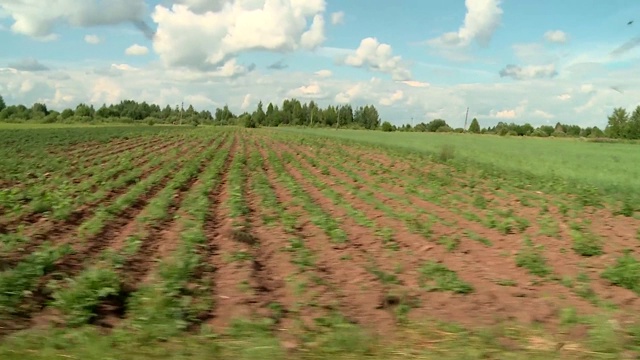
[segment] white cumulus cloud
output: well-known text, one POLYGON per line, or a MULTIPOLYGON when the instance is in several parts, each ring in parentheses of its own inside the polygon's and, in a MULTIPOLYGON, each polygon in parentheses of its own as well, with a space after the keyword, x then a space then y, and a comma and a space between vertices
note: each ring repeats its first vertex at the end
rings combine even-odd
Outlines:
POLYGON ((393 105, 395 103, 404 99, 404 93, 402 90, 398 90, 389 96, 385 97, 384 97, 380 99, 380 104, 387 106, 393 105))
POLYGON ((544 35, 544 38, 548 41, 554 43, 566 43, 568 39, 568 35, 564 32, 560 30, 549 30, 551 31, 547 31, 544 35))
POLYGON ((523 80, 545 78, 549 78, 553 77, 557 75, 555 64, 550 64, 546 65, 530 65, 526 66, 508 65, 500 71, 500 77, 510 77, 516 80, 523 80))
POLYGON ((465 47, 469 45, 474 41, 481 45, 486 46, 490 41, 493 35, 500 23, 503 12, 500 6, 502 0, 466 0, 465 3, 467 10, 463 25, 455 32, 449 32, 445 33, 439 37, 429 40, 428 43, 433 46, 456 47, 465 47))
POLYGON ((325 69, 315 72, 315 74, 316 76, 324 78, 331 77, 332 75, 332 71, 325 69))
POLYGON ((364 67, 373 70, 391 74, 393 80, 400 81, 404 81, 411 80, 411 74, 409 70, 403 62, 401 56, 394 56, 392 48, 389 44, 381 43, 375 37, 369 37, 362 40, 358 48, 343 60, 344 64, 355 67, 364 67))
POLYGON ((92 44, 93 45, 98 44, 102 41, 101 40, 97 35, 93 35, 87 34, 89 35, 85 35, 84 39, 86 43, 92 44))
POLYGON ((17 33, 47 40, 55 39, 54 27, 61 22, 77 27, 87 27, 101 25, 110 25, 129 22, 141 19, 144 14, 146 5, 144 0, 109 0, 107 7, 103 0, 59 0, 43 6, 43 0, 0 0, 0 8, 14 20, 10 30, 17 33))
POLYGON ((203 70, 218 66, 241 53, 254 50, 262 50, 282 52, 289 52, 301 49, 313 49, 325 41, 323 13, 326 5, 324 0, 240 0, 220 2, 214 7, 216 11, 196 12, 190 7, 197 3, 205 7, 205 1, 180 1, 186 5, 176 4, 169 8, 160 5, 156 6, 151 18, 158 25, 153 46, 166 66, 181 66, 203 70))
POLYGON ((331 21, 333 25, 343 24, 344 22, 344 18, 345 14, 343 11, 339 11, 331 14, 331 21))
POLYGON ((136 56, 140 56, 148 54, 149 50, 146 46, 142 46, 138 44, 134 44, 129 47, 125 50, 125 54, 127 55, 136 56))

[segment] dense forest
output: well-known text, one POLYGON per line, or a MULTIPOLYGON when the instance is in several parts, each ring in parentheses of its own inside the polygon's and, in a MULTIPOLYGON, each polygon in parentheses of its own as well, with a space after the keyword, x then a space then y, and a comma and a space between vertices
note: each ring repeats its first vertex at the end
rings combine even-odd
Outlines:
POLYGON ((467 129, 453 128, 443 119, 435 119, 427 123, 422 122, 414 125, 408 124, 397 126, 387 121, 382 121, 374 105, 368 105, 355 108, 348 104, 335 106, 319 107, 314 101, 303 103, 296 99, 285 99, 282 104, 269 104, 265 107, 261 101, 254 111, 235 114, 226 106, 216 109, 213 114, 207 110, 198 111, 190 104, 186 109, 180 106, 171 107, 130 100, 124 100, 117 104, 104 104, 97 109, 92 105, 80 104, 74 109, 68 108, 61 111, 51 110, 44 103, 36 103, 29 107, 22 105, 7 105, 0 95, 0 122, 69 123, 98 123, 102 122, 123 123, 165 124, 216 125, 236 125, 250 127, 300 126, 346 128, 387 131, 440 132, 467 132, 481 134, 495 134, 504 136, 567 137, 580 137, 624 139, 640 139, 640 104, 632 113, 623 108, 616 108, 609 117, 605 129, 558 123, 554 126, 542 125, 537 128, 528 123, 520 124, 499 122, 496 126, 482 128, 478 120, 474 118, 467 129))

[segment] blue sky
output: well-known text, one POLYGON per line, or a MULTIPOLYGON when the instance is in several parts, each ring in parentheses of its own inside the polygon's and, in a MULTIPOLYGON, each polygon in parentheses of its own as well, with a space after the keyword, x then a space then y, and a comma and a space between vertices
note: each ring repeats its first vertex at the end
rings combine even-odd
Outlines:
POLYGON ((101 0, 59 0, 59 7, 48 8, 39 0, 0 0, 0 43, 6 51, 0 52, 0 93, 9 103, 45 101, 50 107, 61 109, 81 102, 99 104, 129 98, 173 105, 181 101, 212 110, 227 103, 234 111, 251 111, 260 100, 278 102, 289 97, 316 101, 324 105, 345 103, 377 105, 384 119, 397 123, 443 118, 455 126, 461 126, 466 108, 486 126, 501 121, 538 124, 561 122, 603 127, 614 106, 636 107, 640 96, 640 45, 613 56, 611 51, 640 35, 640 2, 617 0, 565 0, 561 1, 481 0, 452 1, 406 0, 399 3, 379 0, 326 1, 322 0, 111 0, 108 9, 101 0), (158 33, 152 41, 132 25, 132 21, 143 21, 158 33), (637 16, 638 24, 626 25, 637 16))

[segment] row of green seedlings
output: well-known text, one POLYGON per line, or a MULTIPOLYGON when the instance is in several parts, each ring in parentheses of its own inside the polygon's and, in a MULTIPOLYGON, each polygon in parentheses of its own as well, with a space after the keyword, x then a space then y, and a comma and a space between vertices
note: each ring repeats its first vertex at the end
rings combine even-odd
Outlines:
MULTIPOLYGON (((298 300, 293 308, 285 309, 283 305, 277 302, 272 302, 269 306, 271 313, 272 324, 276 324, 285 316, 285 312, 291 316, 299 315, 303 311, 303 307, 309 305, 315 305, 314 297, 319 294, 309 294, 307 288, 309 281, 323 281, 317 276, 311 276, 315 265, 315 255, 306 245, 304 239, 299 234, 299 215, 288 207, 281 203, 265 172, 263 166, 265 160, 256 148, 251 153, 248 160, 248 168, 251 174, 251 190, 257 197, 260 203, 259 210, 262 219, 262 223, 266 226, 282 226, 285 233, 291 236, 287 245, 283 250, 291 253, 290 262, 297 267, 298 271, 289 275, 286 281, 293 284, 293 294, 298 297, 308 296, 312 299, 306 304, 298 300)), ((234 259, 243 260, 238 256, 233 256, 234 259)))
MULTIPOLYGON (((465 174, 471 178, 464 182, 458 175, 459 182, 455 183, 455 178, 447 167, 439 170, 442 174, 438 175, 431 162, 421 157, 412 156, 402 152, 398 152, 393 155, 401 158, 401 161, 410 162, 410 168, 409 175, 404 175, 388 166, 380 163, 376 163, 362 155, 355 155, 355 161, 364 163, 373 168, 368 171, 372 175, 385 175, 387 183, 400 181, 405 184, 405 188, 409 194, 419 194, 426 200, 441 205, 447 205, 454 210, 458 209, 457 203, 470 203, 480 210, 485 210, 487 206, 487 199, 477 194, 484 192, 491 192, 498 197, 506 197, 506 192, 496 190, 509 188, 509 192, 518 194, 522 206, 547 208, 546 199, 526 188, 516 188, 509 186, 508 182, 501 180, 501 183, 490 186, 483 183, 492 179, 486 172, 473 170, 467 168, 465 174), (451 194, 443 189, 447 187, 451 188, 454 184, 456 191, 451 194), (425 186, 432 188, 428 192, 424 191, 425 186), (429 172, 425 173, 423 167, 429 168, 429 172), (467 194, 466 198, 460 194, 467 194)), ((518 223, 518 219, 507 214, 505 223, 497 228, 504 233, 512 233, 514 229, 526 228, 526 223, 513 224, 514 220, 518 223)), ((346 150, 341 147, 332 147, 348 158, 353 159, 353 149, 346 150)), ((564 202, 560 201, 556 204, 564 215, 567 215, 569 208, 564 202)), ((464 212, 465 216, 474 221, 481 222, 474 212, 464 212)), ((490 224, 496 221, 490 212, 485 222, 490 224)), ((391 156, 394 151, 386 150, 391 156)))
MULTIPOLYGON (((335 168, 347 175, 350 179, 356 183, 364 183, 368 188, 376 191, 377 193, 411 208, 416 208, 416 207, 409 197, 404 197, 389 191, 378 185, 380 181, 377 179, 371 182, 363 181, 360 174, 352 170, 346 159, 341 157, 332 163, 335 168)), ((479 221, 491 228, 496 228, 503 234, 513 233, 513 228, 517 228, 519 232, 523 232, 528 226, 528 221, 523 218, 517 217, 509 210, 503 212, 497 211, 505 220, 501 222, 497 221, 495 217, 491 215, 488 221, 480 221, 478 216, 471 220, 479 221)), ((338 179, 334 180, 351 190, 351 192, 356 194, 362 199, 393 217, 397 213, 388 208, 384 203, 374 197, 372 190, 362 190, 358 187, 344 182, 338 179)), ((438 242, 445 245, 448 251, 452 251, 456 249, 460 240, 458 235, 453 237, 444 237, 438 240, 438 242)), ((487 238, 480 235, 470 230, 465 230, 465 235, 472 240, 477 241, 487 246, 492 246, 492 242, 487 238)), ((437 221, 451 227, 456 225, 456 221, 446 220, 434 214, 429 214, 430 219, 429 223, 432 224, 437 221)), ((328 168, 324 165, 319 165, 317 159, 306 155, 303 155, 312 166, 322 168, 321 172, 325 175, 329 173, 328 168)), ((413 191, 409 188, 407 192, 423 200, 429 201, 430 198, 417 191, 413 191)), ((405 219, 411 222, 413 229, 415 227, 416 220, 405 216, 405 219)), ((425 227, 424 235, 429 236, 429 227, 425 227)), ((417 207, 418 213, 424 214, 423 210, 417 207)), ((328 155, 325 159, 331 156, 328 155)))
MULTIPOLYGON (((75 212, 83 206, 93 204, 97 204, 112 197, 125 190, 130 185, 134 184, 139 181, 140 177, 147 173, 151 173, 156 169, 164 164, 166 158, 157 156, 141 167, 126 166, 131 169, 116 178, 103 182, 101 186, 98 190, 87 195, 81 203, 76 205, 71 205, 68 201, 56 200, 58 201, 54 206, 52 217, 56 220, 66 220, 75 212)), ((14 250, 18 247, 31 242, 31 236, 26 233, 30 230, 21 224, 13 231, 4 234, 0 234, 0 254, 5 254, 14 250)), ((165 155, 167 158, 174 158, 180 154, 181 149, 174 149, 165 155)))
MULTIPOLYGON (((383 211, 389 217, 404 221, 410 231, 417 234, 421 235, 426 239, 431 240, 431 232, 429 223, 426 225, 418 218, 411 214, 404 214, 392 209, 382 202, 374 197, 370 191, 363 191, 358 187, 347 183, 337 178, 333 178, 333 181, 349 189, 352 193, 362 200, 373 205, 378 209, 383 211)), ((430 280, 429 275, 433 272, 450 274, 446 276, 449 277, 455 275, 455 281, 445 281, 448 285, 441 284, 442 280, 439 276, 435 276, 434 279, 441 279, 435 282, 441 285, 435 285, 425 286, 432 290, 452 291, 462 293, 472 292, 472 286, 458 279, 454 272, 447 269, 442 265, 434 262, 428 262, 420 269, 421 277, 421 283, 430 280)), ((360 225, 367 226, 375 226, 373 222, 366 217, 363 212, 356 209, 350 204, 344 200, 341 194, 327 186, 325 182, 317 178, 306 168, 294 162, 294 166, 317 188, 322 190, 329 198, 350 210, 350 215, 360 219, 360 225)), ((388 228, 377 228, 376 233, 382 237, 383 242, 393 250, 399 250, 399 245, 394 238, 393 230, 388 228)), ((326 169, 327 164, 319 164, 317 158, 311 157, 304 153, 300 154, 312 167, 316 168, 321 167, 326 169)), ((335 168, 348 173, 354 181, 358 182, 359 178, 355 177, 339 160, 332 164, 335 168)))
MULTIPOLYGON (((135 147, 145 144, 151 144, 159 141, 164 138, 167 134, 145 134, 147 135, 131 138, 114 140, 98 144, 93 144, 93 146, 82 149, 84 150, 68 151, 52 154, 66 156, 72 163, 88 162, 86 161, 92 162, 96 160, 95 158, 109 156, 111 153, 125 150, 131 147, 135 147)), ((74 146, 70 144, 68 147, 74 146)))
POLYGON ((11 171, 16 171, 20 170, 24 171, 24 179, 15 183, 21 184, 24 187, 29 188, 33 185, 39 185, 51 182, 57 176, 63 180, 76 173, 77 169, 71 174, 69 173, 74 167, 72 163, 74 159, 70 158, 67 154, 54 155, 50 154, 42 154, 35 157, 15 157, 10 161, 5 161, 1 168, 8 172, 3 175, 12 176, 11 171), (56 168, 48 171, 38 171, 38 164, 51 164, 55 164, 56 168), (63 166, 57 164, 65 164, 63 166))
POLYGON ((170 138, 165 138, 153 136, 148 138, 143 138, 139 140, 119 145, 112 145, 110 144, 93 152, 87 152, 75 157, 67 155, 66 159, 70 164, 66 172, 61 172, 60 175, 64 178, 75 175, 77 172, 87 168, 92 168, 103 163, 107 163, 115 159, 117 159, 119 154, 127 153, 132 150, 143 148, 152 148, 159 144, 160 144, 169 139, 170 138))
MULTIPOLYGON (((452 291, 460 293, 467 293, 473 291, 473 287, 459 278, 456 273, 448 269, 444 265, 429 261, 419 268, 420 276, 420 282, 423 288, 429 291, 452 291)), ((406 315, 410 308, 417 306, 416 299, 411 299, 405 298, 396 294, 386 294, 398 304, 394 311, 399 320, 406 319, 406 315)), ((397 284, 398 280, 396 274, 386 273, 374 265, 369 266, 367 270, 371 272, 384 284, 397 284)), ((277 172, 283 171, 284 176, 289 178, 291 190, 295 192, 295 185, 300 190, 301 194, 297 195, 309 198, 306 202, 314 202, 299 186, 291 175, 285 172, 284 167, 280 168, 282 165, 274 161, 273 165, 277 172)), ((304 174, 306 178, 313 179, 314 177, 299 166, 290 153, 284 153, 282 156, 284 162, 293 163, 296 168, 304 174)), ((388 231, 382 230, 380 235, 384 238, 389 239, 388 244, 392 243, 393 235, 388 231)), ((311 180, 316 186, 320 186, 326 189, 323 184, 311 180)), ((375 258, 369 260, 375 263, 375 258)), ((364 225, 364 219, 360 218, 364 225)), ((332 194, 331 198, 336 198, 332 194)), ((392 244, 391 248, 396 248, 392 244)))
MULTIPOLYGON (((552 272, 542 254, 542 248, 534 246, 530 239, 526 238, 523 249, 518 254, 516 261, 518 266, 527 268, 532 275, 545 276, 552 272)), ((582 227, 579 223, 574 223, 572 227, 574 239, 574 250, 579 254, 583 256, 592 256, 601 254, 601 240, 591 233, 582 227)), ((338 183, 348 188, 362 199, 372 204, 376 204, 379 209, 384 209, 384 205, 374 199, 371 195, 366 193, 355 186, 347 184, 339 179, 334 178, 333 181, 338 183)), ((354 182, 359 182, 359 178, 347 167, 343 165, 344 161, 340 160, 332 163, 334 167, 348 174, 354 182)), ((449 251, 455 249, 459 243, 459 238, 453 237, 440 238, 439 242, 447 247, 449 251)), ((473 240, 480 242, 488 246, 492 245, 490 240, 477 234, 470 230, 465 230, 466 236, 473 240)), ((301 155, 314 167, 320 167, 326 171, 326 165, 319 165, 317 159, 303 154, 301 155)), ((317 186, 322 186, 323 181, 315 180, 317 186)), ((395 215, 388 208, 386 214, 391 216, 395 215)), ((312 176, 308 172, 306 176, 312 176)))
MULTIPOLYGON (((140 141, 136 141, 119 146, 107 146, 106 149, 102 149, 91 155, 87 156, 83 156, 79 159, 75 159, 74 167, 86 166, 99 164, 101 158, 110 158, 124 152, 134 149, 143 147, 147 148, 155 146, 165 141, 171 137, 168 136, 151 136, 140 141)), ((180 137, 184 137, 184 133, 177 136, 180 137)))
POLYGON ((63 156, 51 156, 51 146, 67 146, 76 142, 69 139, 74 139, 78 142, 92 141, 96 139, 102 139, 152 133, 143 131, 117 128, 83 129, 78 128, 72 133, 63 134, 66 130, 58 129, 3 130, 3 141, 0 147, 0 169, 2 169, 2 179, 12 183, 39 183, 45 180, 45 174, 63 172, 69 168, 69 163, 66 152, 63 156), (16 156, 16 154, 24 154, 24 156, 16 156))
MULTIPOLYGON (((343 195, 326 184, 326 182, 316 177, 306 168, 296 161, 292 155, 287 152, 282 155, 285 162, 291 164, 316 188, 320 191, 336 205, 341 207, 358 225, 372 229, 372 231, 381 241, 385 248, 394 251, 400 250, 400 246, 396 241, 393 229, 386 227, 381 227, 372 220, 362 211, 356 208, 349 202, 345 200, 343 195)), ((305 154, 300 154, 304 159, 311 163, 312 168, 319 166, 315 159, 309 157, 305 154)), ((349 189, 358 196, 358 188, 354 187, 349 189)), ((339 179, 333 177, 333 181, 340 184, 345 184, 339 179)), ((321 169, 327 170, 326 166, 321 169)), ((334 166, 339 166, 339 163, 334 166)))
MULTIPOLYGON (((304 237, 300 235, 301 224, 300 213, 292 209, 298 206, 311 215, 311 221, 322 230, 335 243, 346 243, 346 234, 336 226, 331 217, 322 211, 296 181, 286 170, 277 153, 270 148, 267 158, 270 168, 274 170, 276 181, 285 187, 292 196, 292 201, 289 205, 281 203, 276 195, 274 186, 268 178, 264 170, 255 175, 256 191, 262 198, 263 221, 268 225, 278 220, 286 233, 292 236, 285 251, 292 253, 291 262, 297 266, 301 275, 299 279, 294 280, 294 294, 299 297, 306 296, 310 298, 306 304, 301 303, 294 309, 286 309, 292 313, 303 311, 302 307, 306 306, 319 307, 316 298, 321 294, 315 293, 309 293, 308 284, 313 283, 327 287, 334 292, 341 291, 333 285, 324 281, 316 272, 315 268, 317 255, 306 245, 304 237)), ((329 314, 313 319, 319 336, 335 332, 346 323, 344 319, 335 306, 331 305, 332 309, 329 314)), ((253 160, 255 164, 264 162, 262 155, 258 153, 253 153, 253 160)), ((275 303, 272 308, 274 316, 278 316, 281 307, 275 303)), ((264 142, 260 141, 260 148, 265 149, 264 142)), ((343 260, 349 260, 345 256, 343 260)))
MULTIPOLYGON (((131 274, 119 274, 119 270, 127 271, 125 264, 138 252, 145 241, 152 241, 150 231, 154 228, 158 228, 173 215, 169 210, 172 205, 183 205, 174 203, 178 192, 187 190, 189 185, 199 174, 201 165, 208 162, 219 153, 214 145, 207 150, 191 159, 178 171, 161 191, 155 196, 135 219, 135 230, 126 240, 123 249, 107 249, 97 256, 101 261, 92 264, 74 278, 69 278, 49 284, 53 299, 52 306, 60 310, 66 317, 67 324, 73 326, 84 324, 92 320, 96 315, 95 310, 101 302, 113 297, 118 298, 121 302, 123 297, 128 297, 123 278, 131 274)), ((132 279, 137 282, 142 279, 132 279)))
MULTIPOLYGON (((350 184, 336 177, 331 180, 346 188, 354 195, 363 201, 371 205, 377 210, 379 210, 391 218, 402 221, 412 233, 419 234, 428 240, 432 240, 432 217, 426 222, 420 215, 424 215, 424 211, 414 214, 400 211, 392 208, 377 198, 373 192, 369 189, 350 184)), ((314 168, 320 168, 321 173, 324 175, 330 174, 327 166, 333 166, 334 168, 344 172, 350 171, 338 161, 328 164, 320 164, 317 158, 313 158, 301 152, 301 156, 314 168)), ((388 230, 381 230, 383 236, 388 238, 386 241, 394 248, 393 234, 388 230)), ((352 179, 357 183, 361 183, 365 185, 369 185, 360 178, 352 175, 352 179)), ((311 174, 305 169, 298 167, 299 170, 306 172, 309 178, 313 178, 311 174)), ((293 156, 287 153, 288 158, 293 156)), ((322 187, 328 189, 328 187, 324 186, 322 187)), ((291 161, 295 164, 298 163, 291 161)), ((333 190, 327 190, 334 192, 333 190)))
POLYGON ((69 156, 74 156, 68 150, 69 146, 80 143, 100 141, 105 143, 115 138, 148 136, 153 133, 170 133, 166 131, 147 131, 143 128, 99 128, 94 129, 84 128, 77 128, 73 129, 39 129, 17 130, 2 130, 3 141, 0 147, 0 167, 3 179, 11 183, 38 183, 44 181, 44 174, 62 172, 69 169, 69 156), (60 147, 63 151, 54 151, 60 147), (24 156, 15 156, 15 154, 23 154, 24 156))
MULTIPOLYGON (((560 278, 554 274, 544 254, 544 246, 540 245, 535 245, 529 237, 525 236, 523 247, 516 255, 516 263, 518 267, 526 268, 530 274, 543 278, 550 278, 571 289, 579 296, 587 300, 597 306, 608 308, 614 308, 616 306, 602 300, 589 285, 590 280, 588 275, 581 271, 575 280, 567 277, 560 278)), ((640 295, 640 261, 634 257, 631 250, 625 250, 624 254, 616 259, 615 263, 604 270, 601 275, 601 278, 608 280, 611 284, 628 289, 640 295)), ((508 282, 500 285, 511 286, 516 284, 508 282)), ((588 245, 585 249, 589 249, 588 245)))
MULTIPOLYGON (((561 178, 540 178, 523 173, 516 176, 512 173, 507 174, 503 171, 493 169, 489 166, 478 164, 471 166, 467 161, 458 161, 452 162, 445 161, 448 165, 453 166, 459 173, 466 173, 470 179, 468 184, 472 189, 477 183, 477 178, 483 179, 486 186, 483 190, 506 190, 502 193, 493 191, 497 196, 502 197, 507 193, 518 194, 524 206, 537 207, 535 200, 546 202, 545 198, 532 193, 531 183, 535 183, 540 190, 550 190, 557 194, 574 194, 566 200, 560 201, 565 207, 577 206, 578 208, 591 207, 602 207, 605 201, 603 194, 597 188, 590 186, 580 186, 577 194, 575 184, 561 178)), ((628 211, 632 208, 629 203, 623 203, 620 212, 627 216, 632 216, 628 211)), ((412 157, 409 152, 387 149, 405 158, 412 157)), ((432 161, 438 157, 429 156, 432 161)), ((461 182, 462 187, 467 186, 461 182)), ((423 162, 425 157, 420 157, 423 162)))
MULTIPOLYGON (((342 195, 326 185, 327 184, 316 177, 296 160, 292 154, 285 151, 282 155, 284 162, 290 164, 299 171, 304 178, 311 183, 311 185, 328 197, 335 204, 343 208, 346 212, 357 224, 370 229, 381 241, 386 248, 394 252, 400 250, 400 246, 395 240, 393 228, 383 228, 377 225, 376 222, 370 219, 361 211, 352 206, 349 202, 345 201, 342 195)), ((389 284, 400 284, 397 274, 385 272, 376 263, 375 259, 369 258, 370 263, 367 270, 378 278, 382 283, 389 284)), ((397 267, 396 272, 401 271, 401 267, 397 267)))
MULTIPOLYGON (((465 210, 460 206, 461 198, 455 199, 448 202, 448 209, 454 213, 460 215, 467 220, 481 224, 490 229, 495 229, 503 235, 519 233, 523 233, 530 227, 530 223, 526 218, 516 215, 512 208, 504 210, 498 209, 487 209, 491 203, 481 194, 477 194, 473 197, 472 204, 475 208, 473 211, 465 210), (483 217, 479 213, 480 211, 484 212, 483 217)), ((441 200, 434 200, 435 197, 426 193, 421 189, 434 183, 430 181, 429 174, 425 182, 417 179, 411 184, 405 188, 405 194, 417 197, 423 200, 435 203, 439 202, 442 204, 441 200)), ((481 241, 488 246, 492 245, 489 240, 472 233, 468 234, 472 239, 481 241)), ((465 200, 464 203, 469 203, 465 200)))
MULTIPOLYGON (((397 175, 392 177, 382 176, 377 176, 373 182, 368 185, 380 193, 388 197, 401 201, 406 205, 410 205, 410 199, 406 197, 402 198, 390 192, 384 190, 380 183, 397 183, 399 179, 407 195, 415 196, 423 200, 438 204, 443 205, 443 201, 446 197, 447 192, 437 191, 430 193, 425 192, 423 188, 435 185, 438 188, 451 185, 452 176, 450 173, 441 178, 434 172, 428 172, 425 179, 418 177, 407 180, 403 177, 397 175)), ((459 199, 449 202, 448 208, 455 213, 462 215, 468 220, 480 223, 491 229, 497 229, 501 234, 522 233, 530 226, 528 219, 515 215, 512 209, 503 210, 488 211, 484 220, 476 212, 463 212, 458 204, 459 199)), ((357 181, 362 178, 362 174, 353 171, 354 166, 346 166, 348 159, 353 158, 344 152, 340 157, 342 162, 338 168, 349 176, 352 180, 357 181)), ((487 208, 487 200, 481 195, 476 195, 473 201, 478 208, 483 210, 487 208)))
MULTIPOLYGON (((62 242, 53 244, 49 242, 45 242, 34 250, 34 252, 21 261, 13 268, 0 273, 0 314, 21 312, 18 306, 24 299, 29 298, 38 287, 40 278, 56 269, 56 264, 64 257, 71 254, 72 250, 71 246, 67 243, 62 242)), ((123 214, 136 203, 140 203, 149 194, 153 194, 155 190, 169 175, 177 170, 183 161, 175 157, 155 172, 138 182, 125 193, 117 198, 111 204, 103 204, 97 209, 92 217, 83 222, 72 236, 86 241, 99 235, 107 225, 123 214)), ((192 156, 195 151, 193 150, 183 155, 187 157, 192 156)))
POLYGON ((77 183, 65 176, 51 179, 46 183, 53 186, 32 185, 34 186, 24 189, 19 188, 7 189, 4 197, 0 195, 0 205, 8 210, 7 215, 12 215, 8 222, 15 222, 28 215, 45 213, 50 212, 53 219, 58 220, 66 220, 76 208, 92 201, 100 200, 100 196, 111 190, 107 188, 109 183, 123 173, 138 169, 140 165, 152 158, 153 154, 146 148, 138 148, 134 151, 116 154, 113 159, 92 167, 87 168, 74 175, 74 178, 82 178, 87 175, 87 179, 77 183), (100 194, 92 190, 97 186, 100 194), (24 202, 29 202, 25 207, 24 202))
MULTIPOLYGON (((347 202, 340 193, 327 186, 325 181, 317 178, 306 168, 299 163, 292 161, 294 167, 319 190, 336 203, 348 210, 349 214, 357 220, 360 225, 373 228, 376 235, 380 237, 386 248, 397 251, 401 248, 394 237, 393 228, 380 228, 361 211, 354 208, 352 204, 347 202)), ((421 286, 431 291, 452 291, 460 293, 467 293, 473 290, 472 286, 458 278, 456 274, 443 265, 432 262, 427 262, 419 269, 421 286)), ((398 284, 398 279, 396 275, 387 273, 372 265, 369 270, 383 282, 398 284)), ((396 219, 410 219, 413 231, 429 238, 430 231, 422 226, 419 220, 408 215, 400 215, 396 219)), ((358 188, 334 178, 334 181, 350 189, 356 196, 363 195, 358 188)), ((384 207, 386 214, 393 217, 397 216, 397 211, 393 211, 384 204, 375 199, 376 205, 384 207)), ((302 157, 314 167, 318 166, 317 160, 302 153, 302 157)), ((363 196, 365 201, 370 200, 367 196, 363 196)), ((342 167, 337 162, 335 168, 342 167)))
POLYGON ((245 153, 245 142, 243 137, 240 143, 240 147, 234 156, 230 166, 228 179, 229 195, 228 201, 226 205, 229 209, 229 216, 232 221, 232 235, 234 239, 248 245, 256 245, 257 239, 251 234, 251 225, 248 218, 250 211, 246 197, 247 193, 246 184, 247 176, 245 172, 245 168, 247 164, 247 159, 245 153))
MULTIPOLYGON (((380 186, 380 183, 385 183, 394 182, 380 176, 376 177, 372 182, 365 182, 361 173, 351 170, 356 166, 344 166, 348 163, 347 159, 353 157, 347 154, 337 155, 330 152, 322 155, 326 155, 325 159, 332 158, 337 158, 337 162, 331 164, 337 169, 344 173, 356 183, 365 183, 369 189, 365 193, 369 196, 369 200, 372 200, 373 194, 372 188, 378 193, 388 198, 399 202, 406 206, 415 207, 414 203, 408 198, 394 193, 385 189, 384 187, 380 186)), ((430 213, 431 221, 439 220, 441 222, 445 223, 449 226, 454 226, 455 224, 448 224, 446 220, 431 214, 430 213)), ((404 188, 407 189, 410 194, 412 191, 417 192, 415 186, 410 184, 408 185, 405 184, 404 188)), ((324 176, 329 174, 328 166, 320 166, 321 172, 324 176)), ((385 211, 389 211, 381 201, 376 206, 377 209, 385 211)), ((313 167, 318 167, 316 159, 307 156, 308 161, 312 164, 313 167)), ((431 199, 431 197, 425 197, 422 199, 431 199)), ((354 188, 350 184, 349 188, 354 188)), ((417 210, 421 213, 420 209, 417 210)))
MULTIPOLYGON (((332 179, 335 181, 348 188, 353 193, 359 196, 363 200, 375 206, 379 209, 385 210, 386 214, 392 217, 396 216, 396 213, 387 208, 385 209, 385 205, 378 200, 374 198, 370 191, 361 191, 358 187, 346 183, 338 179, 332 179)), ((361 178, 342 163, 346 163, 340 159, 332 163, 335 168, 347 174, 355 182, 361 182, 361 178)), ((444 237, 438 240, 439 243, 446 246, 448 251, 451 251, 458 247, 460 241, 459 237, 453 236, 455 237, 444 237)), ((492 245, 490 240, 477 234, 470 230, 465 230, 465 235, 471 239, 482 243, 488 246, 492 245)), ((314 167, 321 167, 323 170, 323 174, 328 174, 328 170, 325 165, 319 165, 316 159, 303 154, 302 156, 314 167)), ((427 231, 426 236, 430 235, 427 231)), ((321 181, 317 181, 318 183, 322 183, 321 181)))
POLYGON ((212 202, 209 195, 221 184, 225 163, 230 153, 230 143, 228 140, 223 148, 219 149, 212 160, 202 173, 195 185, 186 195, 179 208, 184 215, 178 219, 180 231, 178 246, 171 255, 161 260, 153 274, 153 280, 140 286, 131 296, 127 305, 128 320, 123 323, 124 328, 134 330, 142 337, 149 340, 170 338, 192 328, 207 318, 215 305, 211 296, 212 278, 205 275, 214 271, 208 261, 207 256, 208 243, 205 225, 211 215, 212 202))

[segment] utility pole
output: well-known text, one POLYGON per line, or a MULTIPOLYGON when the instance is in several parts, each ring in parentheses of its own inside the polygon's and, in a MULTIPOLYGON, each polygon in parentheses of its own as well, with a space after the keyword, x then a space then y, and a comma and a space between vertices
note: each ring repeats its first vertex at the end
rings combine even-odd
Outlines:
POLYGON ((467 129, 467 124, 469 109, 469 107, 467 107, 465 118, 464 129, 465 132, 467 129))
POLYGON ((184 109, 184 102, 182 102, 181 105, 180 120, 179 125, 182 125, 182 121, 184 109))

